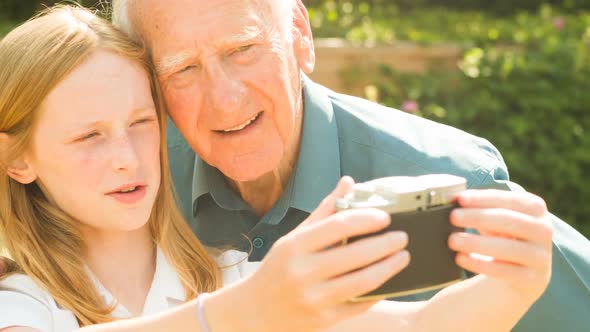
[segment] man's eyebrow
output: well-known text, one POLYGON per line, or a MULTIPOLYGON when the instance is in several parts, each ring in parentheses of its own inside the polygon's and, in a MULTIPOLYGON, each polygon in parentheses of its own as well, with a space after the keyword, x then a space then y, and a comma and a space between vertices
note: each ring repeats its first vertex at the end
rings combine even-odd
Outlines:
MULTIPOLYGON (((155 65, 157 75, 164 75, 168 73, 184 63, 192 57, 194 56, 190 51, 182 51, 175 54, 163 56, 155 65)), ((241 32, 224 39, 221 44, 225 46, 229 46, 249 41, 258 39, 263 35, 264 31, 259 25, 248 25, 243 27, 241 32)))
POLYGON ((163 56, 159 61, 157 61, 155 65, 157 74, 162 75, 167 73, 173 70, 180 65, 186 62, 191 57, 191 53, 187 51, 183 51, 178 53, 170 55, 163 56))
POLYGON ((243 27, 242 31, 224 39, 221 44, 228 45, 237 44, 253 40, 258 39, 263 35, 264 31, 260 26, 256 25, 247 25, 243 27))

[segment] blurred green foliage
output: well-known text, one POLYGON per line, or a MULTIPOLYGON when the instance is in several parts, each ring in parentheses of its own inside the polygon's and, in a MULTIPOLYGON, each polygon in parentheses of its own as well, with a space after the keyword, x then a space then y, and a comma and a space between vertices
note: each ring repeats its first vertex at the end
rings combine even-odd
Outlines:
POLYGON ((24 0, 0 0, 0 19, 16 22, 24 21, 34 15, 36 11, 49 7, 57 3, 79 3, 85 6, 93 6, 105 1, 95 0, 24 0))
POLYGON ((518 11, 509 16, 499 16, 487 11, 469 10, 454 10, 447 7, 432 7, 405 9, 393 3, 373 7, 364 2, 359 3, 339 1, 324 1, 322 5, 315 7, 309 7, 310 19, 316 38, 333 37, 345 38, 353 43, 366 44, 390 43, 401 40, 425 44, 433 44, 450 41, 467 47, 503 44, 512 45, 542 40, 549 35, 553 38, 557 36, 562 39, 579 37, 580 31, 584 31, 588 24, 588 12, 579 10, 571 13, 560 9, 559 12, 549 5, 541 5, 537 11, 518 11), (555 24, 567 25, 567 29, 555 30, 555 24))
POLYGON ((78 3, 82 5, 102 9, 103 5, 109 3, 109 0, 0 0, 0 37, 6 34, 18 24, 32 17, 34 14, 43 9, 58 3, 78 3))
POLYGON ((500 149, 509 168, 512 180, 545 198, 551 210, 590 238, 590 187, 585 182, 590 176, 590 46, 590 12, 582 10, 570 11, 544 4, 533 11, 519 11, 509 15, 499 15, 488 12, 465 10, 458 11, 440 8, 403 9, 395 4, 371 6, 365 1, 359 4, 343 1, 338 8, 335 1, 323 1, 321 5, 309 9, 317 36, 343 37, 353 42, 373 44, 409 41, 432 45, 444 42, 459 43, 464 49, 464 55, 456 71, 442 71, 435 66, 425 74, 400 73, 385 65, 369 68, 365 66, 352 67, 342 73, 344 80, 352 87, 364 81, 369 96, 386 105, 407 110, 430 119, 457 127, 488 139, 500 149))

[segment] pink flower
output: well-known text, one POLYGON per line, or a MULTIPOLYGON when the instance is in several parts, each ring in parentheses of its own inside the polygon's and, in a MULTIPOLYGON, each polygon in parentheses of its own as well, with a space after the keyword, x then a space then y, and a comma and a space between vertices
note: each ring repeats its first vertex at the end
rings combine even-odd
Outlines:
POLYGON ((419 105, 416 101, 410 100, 406 101, 405 101, 402 106, 402 110, 409 113, 414 113, 418 111, 419 109, 419 105))
POLYGON ((553 20, 553 22, 554 28, 558 30, 559 31, 563 30, 565 26, 565 21, 563 17, 558 17, 553 20))

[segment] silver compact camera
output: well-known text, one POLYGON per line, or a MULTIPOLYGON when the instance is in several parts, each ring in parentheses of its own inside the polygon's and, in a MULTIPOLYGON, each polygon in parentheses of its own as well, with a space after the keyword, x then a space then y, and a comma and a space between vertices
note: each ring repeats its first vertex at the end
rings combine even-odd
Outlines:
POLYGON ((377 208, 389 213, 393 219, 389 227, 377 233, 350 238, 348 242, 390 231, 405 231, 409 237, 408 251, 412 257, 409 266, 375 290, 353 300, 357 301, 390 298, 415 294, 443 288, 462 279, 464 271, 455 264, 455 254, 448 246, 448 238, 452 232, 463 231, 449 223, 449 214, 456 207, 455 196, 465 190, 467 182, 464 178, 447 174, 432 174, 412 177, 400 176, 382 178, 362 183, 355 184, 351 193, 336 201, 336 210, 343 210, 365 208, 377 208))

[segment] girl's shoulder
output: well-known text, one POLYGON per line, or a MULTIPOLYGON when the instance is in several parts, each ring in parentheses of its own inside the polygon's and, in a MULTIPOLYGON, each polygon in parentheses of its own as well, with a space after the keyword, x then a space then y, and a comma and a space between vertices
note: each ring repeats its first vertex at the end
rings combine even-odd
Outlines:
POLYGON ((0 280, 0 313, 0 330, 10 326, 22 326, 31 327, 43 331, 49 331, 54 329, 56 322, 69 323, 72 319, 76 322, 75 318, 69 311, 61 309, 50 294, 36 283, 33 279, 26 275, 22 274, 12 274, 0 280))
MULTIPOLYGON (((14 273, 0 279, 0 293, 11 293, 23 295, 31 298, 43 304, 50 304, 54 302, 50 294, 37 285, 35 281, 27 275, 19 273, 14 273)), ((7 294, 0 295, 0 302, 3 302, 4 298, 7 294)))

